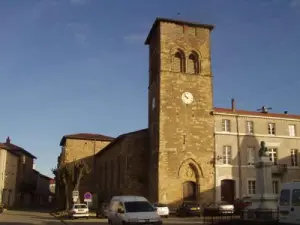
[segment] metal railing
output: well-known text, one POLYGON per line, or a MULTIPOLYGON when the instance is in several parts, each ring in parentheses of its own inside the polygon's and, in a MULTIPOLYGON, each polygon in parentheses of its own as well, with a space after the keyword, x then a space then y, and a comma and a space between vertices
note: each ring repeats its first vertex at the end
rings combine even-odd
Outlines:
POLYGON ((278 224, 279 214, 278 210, 263 210, 258 211, 254 210, 243 211, 239 213, 231 214, 216 214, 206 215, 202 217, 205 224, 219 224, 226 225, 240 225, 241 223, 244 225, 274 225, 278 224))
POLYGON ((274 165, 272 169, 272 173, 275 174, 282 174, 287 172, 287 164, 276 164, 278 165, 274 165))

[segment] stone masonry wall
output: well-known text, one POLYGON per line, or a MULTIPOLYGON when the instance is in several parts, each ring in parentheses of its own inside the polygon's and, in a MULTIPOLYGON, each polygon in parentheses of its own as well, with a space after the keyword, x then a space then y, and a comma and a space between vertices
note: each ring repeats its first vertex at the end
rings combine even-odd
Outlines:
POLYGON ((160 75, 160 82, 158 102, 159 112, 159 123, 158 182, 158 200, 172 205, 176 205, 183 200, 183 183, 186 181, 194 181, 197 185, 197 200, 203 203, 214 200, 214 190, 215 184, 213 160, 214 156, 214 119, 210 112, 213 107, 213 101, 212 78, 210 60, 210 32, 207 28, 194 27, 166 22, 160 22, 160 56, 161 60, 160 75), (178 49, 185 53, 186 61, 190 53, 194 51, 199 55, 200 63, 200 74, 191 74, 172 71, 172 63, 174 60, 174 55, 178 49), (190 91, 194 97, 194 102, 188 106, 182 103, 181 96, 184 91, 190 91))
POLYGON ((107 201, 114 195, 140 195, 147 196, 148 194, 147 190, 148 166, 147 151, 148 153, 148 129, 138 131, 122 135, 115 140, 108 148, 103 150, 96 158, 97 164, 97 173, 96 182, 98 187, 98 202, 107 201))

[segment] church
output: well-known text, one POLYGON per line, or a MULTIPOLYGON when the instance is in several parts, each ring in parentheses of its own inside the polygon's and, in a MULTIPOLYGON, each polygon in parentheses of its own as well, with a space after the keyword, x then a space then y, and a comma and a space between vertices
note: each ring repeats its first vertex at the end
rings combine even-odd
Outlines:
POLYGON ((165 203, 171 206, 175 206, 184 200, 197 201, 203 204, 221 200, 233 203, 237 199, 247 198, 256 194, 256 170, 254 164, 257 159, 261 141, 265 142, 270 154, 270 159, 273 163, 272 178, 273 193, 278 195, 281 183, 300 180, 299 148, 300 144, 300 115, 289 114, 287 110, 282 113, 273 113, 268 111, 268 107, 263 106, 260 111, 250 111, 237 109, 234 98, 229 108, 218 108, 213 106, 213 81, 211 61, 211 33, 214 27, 210 25, 162 18, 157 18, 152 27, 145 42, 149 49, 148 121, 148 128, 121 135, 113 140, 95 155, 96 166, 94 183, 95 189, 99 201, 104 201, 115 195, 128 194, 143 195, 153 202, 165 203))
POLYGON ((121 135, 97 153, 95 157, 97 167, 96 174, 97 197, 99 201, 104 201, 115 195, 128 194, 146 196, 151 202, 159 202, 176 205, 183 200, 194 200, 204 202, 213 201, 215 197, 214 140, 213 91, 213 80, 211 68, 211 57, 210 36, 214 26, 206 24, 201 24, 163 18, 157 18, 152 27, 145 42, 149 49, 149 75, 148 98, 148 128, 121 135))

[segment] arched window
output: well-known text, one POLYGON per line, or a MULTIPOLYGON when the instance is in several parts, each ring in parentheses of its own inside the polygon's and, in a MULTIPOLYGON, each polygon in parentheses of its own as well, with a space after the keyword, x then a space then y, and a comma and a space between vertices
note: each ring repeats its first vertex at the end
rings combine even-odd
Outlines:
POLYGON ((184 52, 178 49, 179 50, 175 53, 173 63, 173 71, 176 72, 185 72, 185 57, 184 52))
POLYGON ((199 58, 197 53, 196 52, 192 52, 189 56, 188 61, 188 73, 195 74, 199 74, 200 72, 199 58))

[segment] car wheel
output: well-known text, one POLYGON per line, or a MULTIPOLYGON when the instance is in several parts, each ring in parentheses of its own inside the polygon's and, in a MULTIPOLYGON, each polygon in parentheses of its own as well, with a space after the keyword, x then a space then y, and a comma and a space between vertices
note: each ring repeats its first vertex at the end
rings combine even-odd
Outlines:
POLYGON ((89 217, 86 217, 86 219, 89 219, 89 217))
POLYGON ((170 216, 166 215, 165 218, 168 218, 170 216))
POLYGON ((108 222, 109 225, 113 225, 111 221, 109 219, 108 222))

